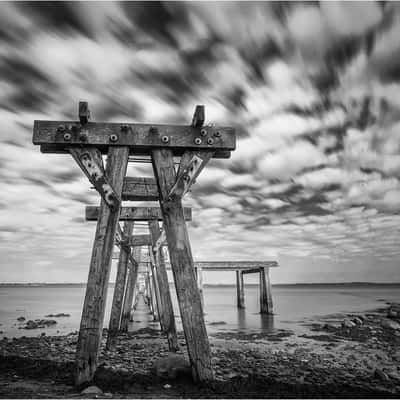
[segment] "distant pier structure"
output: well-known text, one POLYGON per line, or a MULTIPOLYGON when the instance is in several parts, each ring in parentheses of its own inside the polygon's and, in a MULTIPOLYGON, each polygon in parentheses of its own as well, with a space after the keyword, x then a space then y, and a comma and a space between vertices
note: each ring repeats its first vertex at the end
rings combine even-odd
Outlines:
POLYGON ((268 269, 278 265, 273 262, 194 262, 192 254, 186 224, 192 217, 191 209, 182 206, 182 199, 211 158, 229 158, 236 145, 234 128, 219 126, 205 126, 204 106, 196 106, 191 125, 160 125, 152 124, 91 122, 88 102, 79 102, 78 121, 34 121, 33 143, 39 145, 42 153, 65 153, 71 155, 102 198, 100 207, 86 207, 86 220, 97 222, 77 346, 75 384, 82 385, 91 382, 96 371, 102 336, 106 301, 111 266, 115 245, 119 248, 117 273, 106 345, 109 349, 114 347, 115 339, 119 332, 127 331, 139 290, 144 290, 154 319, 158 321, 167 338, 170 351, 177 351, 178 344, 167 271, 172 270, 193 378, 198 382, 207 382, 214 378, 211 360, 211 353, 203 314, 203 270, 223 270, 236 271, 237 279, 238 307, 244 307, 243 275, 247 273, 260 273, 260 312, 272 314, 272 299, 268 269), (126 177, 128 162, 152 162, 154 177, 126 177), (122 201, 159 202, 159 207, 152 206, 122 207, 122 201), (146 223, 149 234, 135 234, 135 225, 146 223), (141 261, 144 248, 149 252, 150 261, 141 261), (163 247, 168 247, 170 264, 166 262, 163 247), (107 155, 106 168, 103 162, 103 155, 107 155))

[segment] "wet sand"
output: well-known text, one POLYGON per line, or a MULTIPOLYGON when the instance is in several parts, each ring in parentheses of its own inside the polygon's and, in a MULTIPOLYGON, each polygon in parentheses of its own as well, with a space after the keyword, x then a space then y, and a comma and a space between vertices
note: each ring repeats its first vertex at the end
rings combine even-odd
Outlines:
MULTIPOLYGON (((158 329, 144 328, 119 336, 116 349, 112 352, 104 349, 104 339, 98 370, 93 383, 103 390, 103 394, 89 397, 110 398, 127 398, 131 397, 154 398, 200 397, 205 398, 321 397, 362 398, 400 398, 400 330, 395 327, 399 317, 387 318, 389 306, 385 306, 380 309, 360 315, 341 315, 311 325, 311 334, 296 334, 287 330, 276 330, 270 333, 249 334, 243 331, 216 332, 210 335, 215 381, 203 386, 194 384, 186 372, 172 379, 158 376, 154 368, 155 362, 169 355, 166 340, 158 329)), ((83 388, 74 388, 73 383, 74 357, 77 338, 77 332, 64 336, 48 336, 0 340, 0 398, 73 398, 86 397, 80 393, 83 388)), ((149 318, 148 310, 140 304, 134 318, 149 318)), ((180 334, 181 354, 187 358, 184 337, 180 334)))

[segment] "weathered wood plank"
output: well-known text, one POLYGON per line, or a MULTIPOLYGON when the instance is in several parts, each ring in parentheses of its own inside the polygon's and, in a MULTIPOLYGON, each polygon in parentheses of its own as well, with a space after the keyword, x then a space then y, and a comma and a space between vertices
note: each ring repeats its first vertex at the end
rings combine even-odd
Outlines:
POLYGON ((129 274, 127 278, 126 290, 125 293, 123 311, 121 321, 121 331, 127 332, 131 315, 133 296, 137 280, 140 260, 141 256, 141 248, 136 246, 133 250, 133 259, 135 260, 135 264, 130 263, 129 274))
POLYGON ((152 151, 152 159, 153 167, 158 186, 160 198, 160 205, 163 216, 163 228, 166 232, 169 251, 183 327, 185 335, 194 380, 205 382, 213 379, 213 372, 211 362, 211 355, 199 292, 197 288, 192 255, 182 205, 181 198, 176 196, 170 197, 169 194, 175 183, 176 177, 172 151, 167 149, 161 149, 152 151))
POLYGON ((144 234, 142 235, 134 235, 130 237, 129 238, 126 243, 127 243, 128 246, 147 246, 152 244, 151 237, 149 234, 144 234))
MULTIPOLYGON (((128 267, 129 256, 130 254, 130 249, 125 246, 121 246, 117 272, 112 304, 109 326, 106 346, 109 351, 115 347, 115 340, 120 328, 121 317, 122 315, 123 299, 128 267)), ((126 221, 124 224, 123 235, 123 239, 130 239, 134 225, 134 221, 126 221)))
MULTIPOLYGON (((64 146, 60 144, 41 144, 40 149, 41 153, 50 154, 64 154, 68 153, 68 146, 64 146)), ((213 158, 220 159, 229 159, 231 156, 231 151, 220 150, 216 150, 214 154, 213 158)), ((136 155, 140 156, 141 155, 148 155, 148 150, 134 147, 130 147, 130 155, 134 156, 136 155)), ((95 147, 98 148, 102 154, 107 154, 108 146, 100 145, 95 147)), ((174 150, 174 156, 180 156, 184 153, 185 149, 183 148, 175 149, 174 150)))
POLYGON ((137 178, 133 177, 126 177, 124 180, 122 192, 122 200, 137 201, 158 201, 158 191, 156 183, 153 178, 139 177, 137 178))
MULTIPOLYGON (((77 385, 90 382, 93 378, 97 366, 99 349, 101 340, 108 284, 117 224, 119 216, 119 208, 111 209, 102 199, 100 208, 89 273, 77 345, 76 362, 76 374, 75 381, 77 385)), ((117 194, 121 195, 123 179, 126 173, 129 152, 126 147, 112 147, 109 152, 106 173, 107 178, 117 194)))
POLYGON ((47 144, 58 145, 61 149, 71 145, 86 145, 99 147, 106 146, 125 146, 146 152, 158 148, 168 148, 174 151, 180 151, 190 149, 211 149, 229 151, 235 150, 236 145, 235 132, 232 127, 211 126, 203 127, 197 127, 186 125, 159 125, 124 123, 89 122, 83 125, 75 121, 48 121, 34 120, 33 143, 38 146, 47 144))
MULTIPOLYGON (((119 218, 120 221, 132 220, 135 221, 146 221, 154 219, 163 220, 162 213, 159 207, 121 207, 119 218)), ((87 221, 94 221, 98 219, 99 213, 99 207, 93 206, 86 206, 85 213, 85 217, 87 221)), ((185 207, 183 211, 185 220, 191 221, 192 217, 191 208, 185 207)))
POLYGON ((149 229, 153 245, 150 250, 153 252, 153 258, 155 263, 157 280, 158 280, 158 285, 160 296, 160 322, 163 332, 166 334, 169 348, 169 350, 174 352, 179 349, 178 341, 175 322, 173 308, 170 291, 167 272, 165 266, 165 260, 162 248, 156 248, 155 245, 161 234, 158 221, 153 220, 149 222, 149 229))
POLYGON ((237 307, 240 308, 240 309, 245 308, 244 297, 244 284, 243 275, 240 270, 236 270, 236 276, 237 296, 237 307))
POLYGON ((102 156, 99 150, 95 148, 83 147, 72 147, 68 149, 74 159, 96 189, 103 199, 111 208, 115 208, 119 207, 121 201, 119 196, 117 195, 112 186, 108 181, 105 175, 105 172, 103 164, 102 156))

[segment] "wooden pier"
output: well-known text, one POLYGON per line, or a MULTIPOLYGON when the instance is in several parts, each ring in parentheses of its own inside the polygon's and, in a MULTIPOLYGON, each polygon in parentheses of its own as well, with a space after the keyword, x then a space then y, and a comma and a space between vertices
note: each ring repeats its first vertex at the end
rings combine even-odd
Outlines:
MULTIPOLYGON (((133 201, 158 200, 163 224, 163 232, 157 240, 155 250, 165 239, 168 247, 185 337, 194 380, 205 382, 213 379, 210 349, 203 314, 202 302, 198 288, 182 203, 182 199, 207 163, 212 158, 228 158, 235 147, 235 133, 233 128, 218 126, 204 126, 204 106, 197 106, 190 125, 169 125, 91 122, 88 102, 79 102, 78 121, 34 121, 33 143, 39 145, 42 153, 66 153, 72 156, 102 198, 97 214, 97 225, 77 346, 75 383, 79 385, 91 382, 96 371, 100 347, 113 249, 121 215, 121 203, 128 198, 133 201), (125 179, 129 155, 147 155, 152 162, 157 192, 153 183, 145 178, 125 179), (175 172, 174 157, 180 157, 179 169, 175 172), (107 154, 106 169, 103 164, 102 154, 107 154)), ((126 276, 135 276, 135 261, 126 238, 130 229, 124 228, 118 245, 126 252, 125 260, 121 257, 118 292, 114 309, 122 307, 121 294, 121 281, 130 282, 131 290, 134 279, 127 279, 126 276), (131 260, 132 273, 126 272, 126 258, 131 260)), ((116 311, 113 316, 112 333, 119 322, 116 311)), ((150 213, 146 217, 158 220, 159 216, 150 213)), ((156 230, 152 228, 152 242, 156 230)), ((154 257, 159 259, 158 250, 154 257)), ((108 346, 112 346, 111 338, 108 346)))

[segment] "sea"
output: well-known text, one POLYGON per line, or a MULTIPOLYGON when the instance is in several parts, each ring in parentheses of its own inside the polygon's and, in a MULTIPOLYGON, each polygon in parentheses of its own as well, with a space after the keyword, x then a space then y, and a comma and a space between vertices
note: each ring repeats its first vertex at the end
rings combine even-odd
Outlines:
MULTIPOLYGON (((274 315, 270 316, 260 314, 259 289, 257 285, 245 285, 245 309, 238 309, 236 305, 236 287, 224 285, 204 286, 204 316, 208 332, 222 331, 261 332, 269 333, 281 329, 290 330, 296 333, 306 332, 313 321, 330 320, 339 320, 349 313, 356 314, 380 308, 391 302, 400 302, 400 284, 347 284, 315 284, 273 285, 272 290, 274 315)), ((62 335, 79 330, 80 320, 85 292, 85 284, 46 284, 12 285, 0 284, 0 337, 38 336, 44 332, 48 335, 62 335), (46 315, 64 313, 70 317, 54 318, 58 324, 47 328, 29 330, 23 329, 24 323, 17 320, 21 316, 27 320, 44 319, 46 315)), ((158 324, 153 321, 151 315, 142 312, 134 314, 129 329, 134 330, 145 327, 157 328, 158 324)), ((114 285, 110 284, 108 291, 104 327, 108 327, 114 285)), ((175 289, 171 286, 172 297, 178 330, 182 329, 175 289)))

